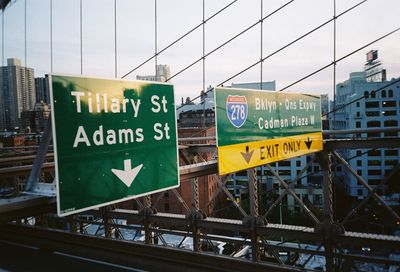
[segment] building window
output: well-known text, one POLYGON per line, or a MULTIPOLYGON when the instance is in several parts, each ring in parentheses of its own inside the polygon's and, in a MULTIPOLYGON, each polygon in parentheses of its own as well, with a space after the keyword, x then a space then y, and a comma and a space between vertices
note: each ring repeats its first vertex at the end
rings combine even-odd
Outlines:
POLYGON ((366 114, 366 116, 370 117, 373 116, 379 116, 379 111, 367 111, 366 114))
POLYGON ((369 179, 368 182, 369 185, 376 185, 380 184, 381 180, 379 179, 369 179))
POLYGON ((362 189, 358 189, 357 192, 357 193, 358 196, 362 196, 363 194, 363 190, 362 189))
POLYGON ((362 166, 362 161, 361 160, 357 160, 357 166, 362 166))
POLYGON ((360 117, 360 112, 357 112, 356 115, 358 117, 360 117))
POLYGON ((358 171, 357 169, 357 174, 360 176, 362 176, 362 170, 360 168, 358 171))
POLYGON ((398 150, 394 149, 390 149, 383 151, 385 152, 385 156, 398 156, 398 150))
POLYGON ((396 114, 397 114, 395 110, 391 110, 393 111, 384 111, 381 113, 385 116, 396 116, 396 114))
POLYGON ((314 194, 313 197, 313 204, 316 205, 322 205, 322 195, 314 194))
POLYGON ((384 90, 382 90, 381 96, 382 98, 386 98, 386 91, 384 90))
POLYGON ((388 121, 384 121, 384 127, 396 127, 398 125, 398 121, 396 120, 386 120, 388 121))
POLYGON ((356 153, 357 156, 361 156, 362 152, 361 150, 357 150, 356 153))
POLYGON ((381 137, 381 133, 367 133, 367 137, 370 138, 377 138, 381 137))
POLYGON ((383 101, 382 104, 383 107, 396 107, 396 101, 383 101))
POLYGON ((367 121, 367 126, 368 128, 373 127, 380 127, 381 123, 380 125, 380 121, 369 121, 368 123, 367 121))
POLYGON ((282 176, 291 176, 291 170, 279 170, 279 175, 282 176))
POLYGON ((381 151, 379 150, 372 150, 368 151, 368 156, 381 156, 381 151))
POLYGON ((365 102, 365 107, 368 108, 375 108, 379 107, 379 102, 365 102))
POLYGON ((365 91, 364 94, 364 98, 369 98, 369 94, 368 91, 365 91))
POLYGON ((385 166, 395 166, 398 162, 398 160, 385 160, 385 166))
POLYGON ((361 123, 362 122, 358 121, 356 123, 356 128, 361 128, 361 123))
POLYGON ((301 166, 301 161, 297 160, 296 162, 296 166, 299 167, 301 166))
POLYGON ((287 166, 285 167, 290 166, 290 161, 280 161, 279 164, 279 166, 287 166))
POLYGON ((382 171, 381 173, 381 170, 375 169, 371 170, 368 170, 368 175, 381 175, 382 171))
POLYGON ((371 91, 371 98, 376 98, 376 94, 375 91, 371 91))
POLYGON ((356 102, 356 107, 360 107, 360 102, 356 102))
POLYGON ((380 166, 381 165, 381 161, 379 160, 368 160, 368 166, 380 166))
POLYGON ((399 134, 395 131, 389 131, 384 133, 384 137, 397 137, 398 135, 399 134))
POLYGON ((388 92, 388 97, 393 97, 393 90, 390 89, 388 92))

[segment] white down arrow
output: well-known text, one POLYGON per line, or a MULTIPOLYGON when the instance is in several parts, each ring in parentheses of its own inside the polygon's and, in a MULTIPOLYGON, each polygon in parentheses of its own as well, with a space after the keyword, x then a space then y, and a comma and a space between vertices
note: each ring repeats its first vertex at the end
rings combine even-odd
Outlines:
POLYGON ((141 164, 132 169, 131 166, 131 159, 127 159, 125 160, 124 161, 124 170, 115 169, 111 169, 112 172, 128 187, 130 187, 132 183, 143 166, 143 164, 141 164))

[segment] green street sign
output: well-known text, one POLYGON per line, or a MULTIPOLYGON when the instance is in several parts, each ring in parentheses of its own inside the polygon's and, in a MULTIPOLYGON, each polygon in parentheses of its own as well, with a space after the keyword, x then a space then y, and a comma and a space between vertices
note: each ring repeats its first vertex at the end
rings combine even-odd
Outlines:
POLYGON ((287 93, 229 88, 216 88, 215 91, 218 156, 219 174, 223 175, 234 172, 263 165, 268 163, 295 157, 322 150, 321 104, 319 96, 303 94, 287 93))
POLYGON ((50 88, 56 172, 58 215, 64 216, 173 188, 179 186, 177 134, 173 86, 169 84, 150 82, 68 76, 52 74, 50 78, 50 88))

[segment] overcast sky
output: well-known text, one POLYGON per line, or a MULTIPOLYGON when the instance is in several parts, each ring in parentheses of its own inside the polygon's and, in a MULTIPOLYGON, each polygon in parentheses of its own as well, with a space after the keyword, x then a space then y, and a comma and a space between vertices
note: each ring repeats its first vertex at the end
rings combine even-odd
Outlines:
MULTIPOLYGON (((20 58, 23 64, 35 68, 35 76, 42 76, 50 71, 50 0, 26 0, 27 27, 26 52, 25 47, 24 14, 25 0, 16 0, 4 11, 4 52, 3 61, 11 57, 20 58)), ((155 50, 154 17, 154 1, 144 0, 117 0, 117 42, 118 78, 153 55, 155 50)), ((263 65, 263 81, 276 80, 278 90, 333 61, 333 23, 330 23, 299 42, 266 60, 263 65)), ((399 27, 400 0, 368 0, 357 8, 340 17, 337 21, 337 59, 387 33, 399 27)), ((83 44, 83 75, 114 77, 114 0, 83 0, 83 44)), ((333 0, 296 0, 264 21, 262 55, 266 56, 300 36, 333 17, 333 0)), ((53 0, 53 73, 80 74, 80 0, 53 0)), ((205 80, 208 87, 217 85, 261 58, 261 29, 260 24, 207 58, 205 80)), ((157 0, 157 46, 159 51, 192 28, 201 23, 203 14, 203 0, 157 0)), ((238 0, 227 9, 209 21, 205 26, 206 54, 261 18, 260 0, 238 0)), ((380 59, 387 70, 388 78, 400 77, 400 31, 338 63, 337 68, 337 83, 346 80, 350 72, 363 70, 366 52, 372 49, 378 49, 380 59)), ((172 75, 202 56, 203 34, 201 27, 158 57, 158 64, 169 64, 172 75)), ((202 89, 203 75, 201 62, 173 79, 177 99, 197 96, 202 89)), ((292 92, 333 94, 333 68, 329 68, 290 88, 292 92)), ((224 84, 260 81, 260 64, 224 84)), ((233 0, 205 0, 206 19, 233 0)), ((127 79, 135 79, 137 74, 142 75, 155 74, 153 60, 130 75, 127 79)), ((262 14, 266 15, 289 1, 264 1, 262 14)), ((337 15, 360 1, 336 0, 337 15)))

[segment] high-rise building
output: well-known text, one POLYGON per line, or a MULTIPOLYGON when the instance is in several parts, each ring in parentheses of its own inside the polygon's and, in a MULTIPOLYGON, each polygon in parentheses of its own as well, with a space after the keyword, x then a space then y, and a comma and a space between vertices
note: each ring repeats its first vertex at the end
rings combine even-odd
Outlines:
POLYGON ((0 76, 0 130, 12 130, 20 126, 20 117, 22 111, 32 110, 36 102, 34 75, 34 69, 21 66, 21 60, 14 58, 7 59, 7 66, 1 67, 0 76))
POLYGON ((39 103, 43 102, 47 104, 50 104, 49 87, 49 82, 48 75, 44 75, 46 76, 44 77, 35 78, 35 82, 36 98, 36 102, 39 103))
POLYGON ((142 76, 138 75, 137 74, 136 79, 140 80, 155 81, 159 82, 163 82, 168 81, 166 80, 170 78, 170 67, 167 65, 158 64, 156 68, 156 75, 148 75, 142 76))
POLYGON ((329 130, 329 121, 326 114, 329 112, 329 98, 328 94, 321 94, 321 112, 322 118, 321 116, 322 122, 322 126, 323 130, 329 130))
MULTIPOLYGON (((344 82, 337 84, 336 89, 336 107, 340 109, 336 111, 335 123, 333 127, 333 117, 330 117, 332 128, 337 129, 347 129, 380 128, 399 127, 400 118, 400 85, 399 78, 387 81, 385 76, 377 77, 375 72, 372 78, 370 68, 366 64, 366 70, 362 72, 354 72, 350 74, 350 78, 344 82), (363 99, 347 105, 347 103, 361 97, 365 97, 363 99)), ((342 151, 342 155, 346 158, 351 166, 370 186, 374 187, 380 183, 390 173, 400 161, 400 148, 387 148, 383 149, 350 149, 342 151)), ((345 183, 349 194, 360 199, 364 198, 368 193, 366 188, 357 182, 357 179, 350 173, 344 172, 345 183)), ((355 137, 370 138, 375 138, 398 137, 399 133, 396 131, 380 132, 360 133, 355 137)), ((367 61, 371 61, 371 53, 367 53, 367 61)), ((379 193, 384 194, 383 190, 379 190, 379 193)))

